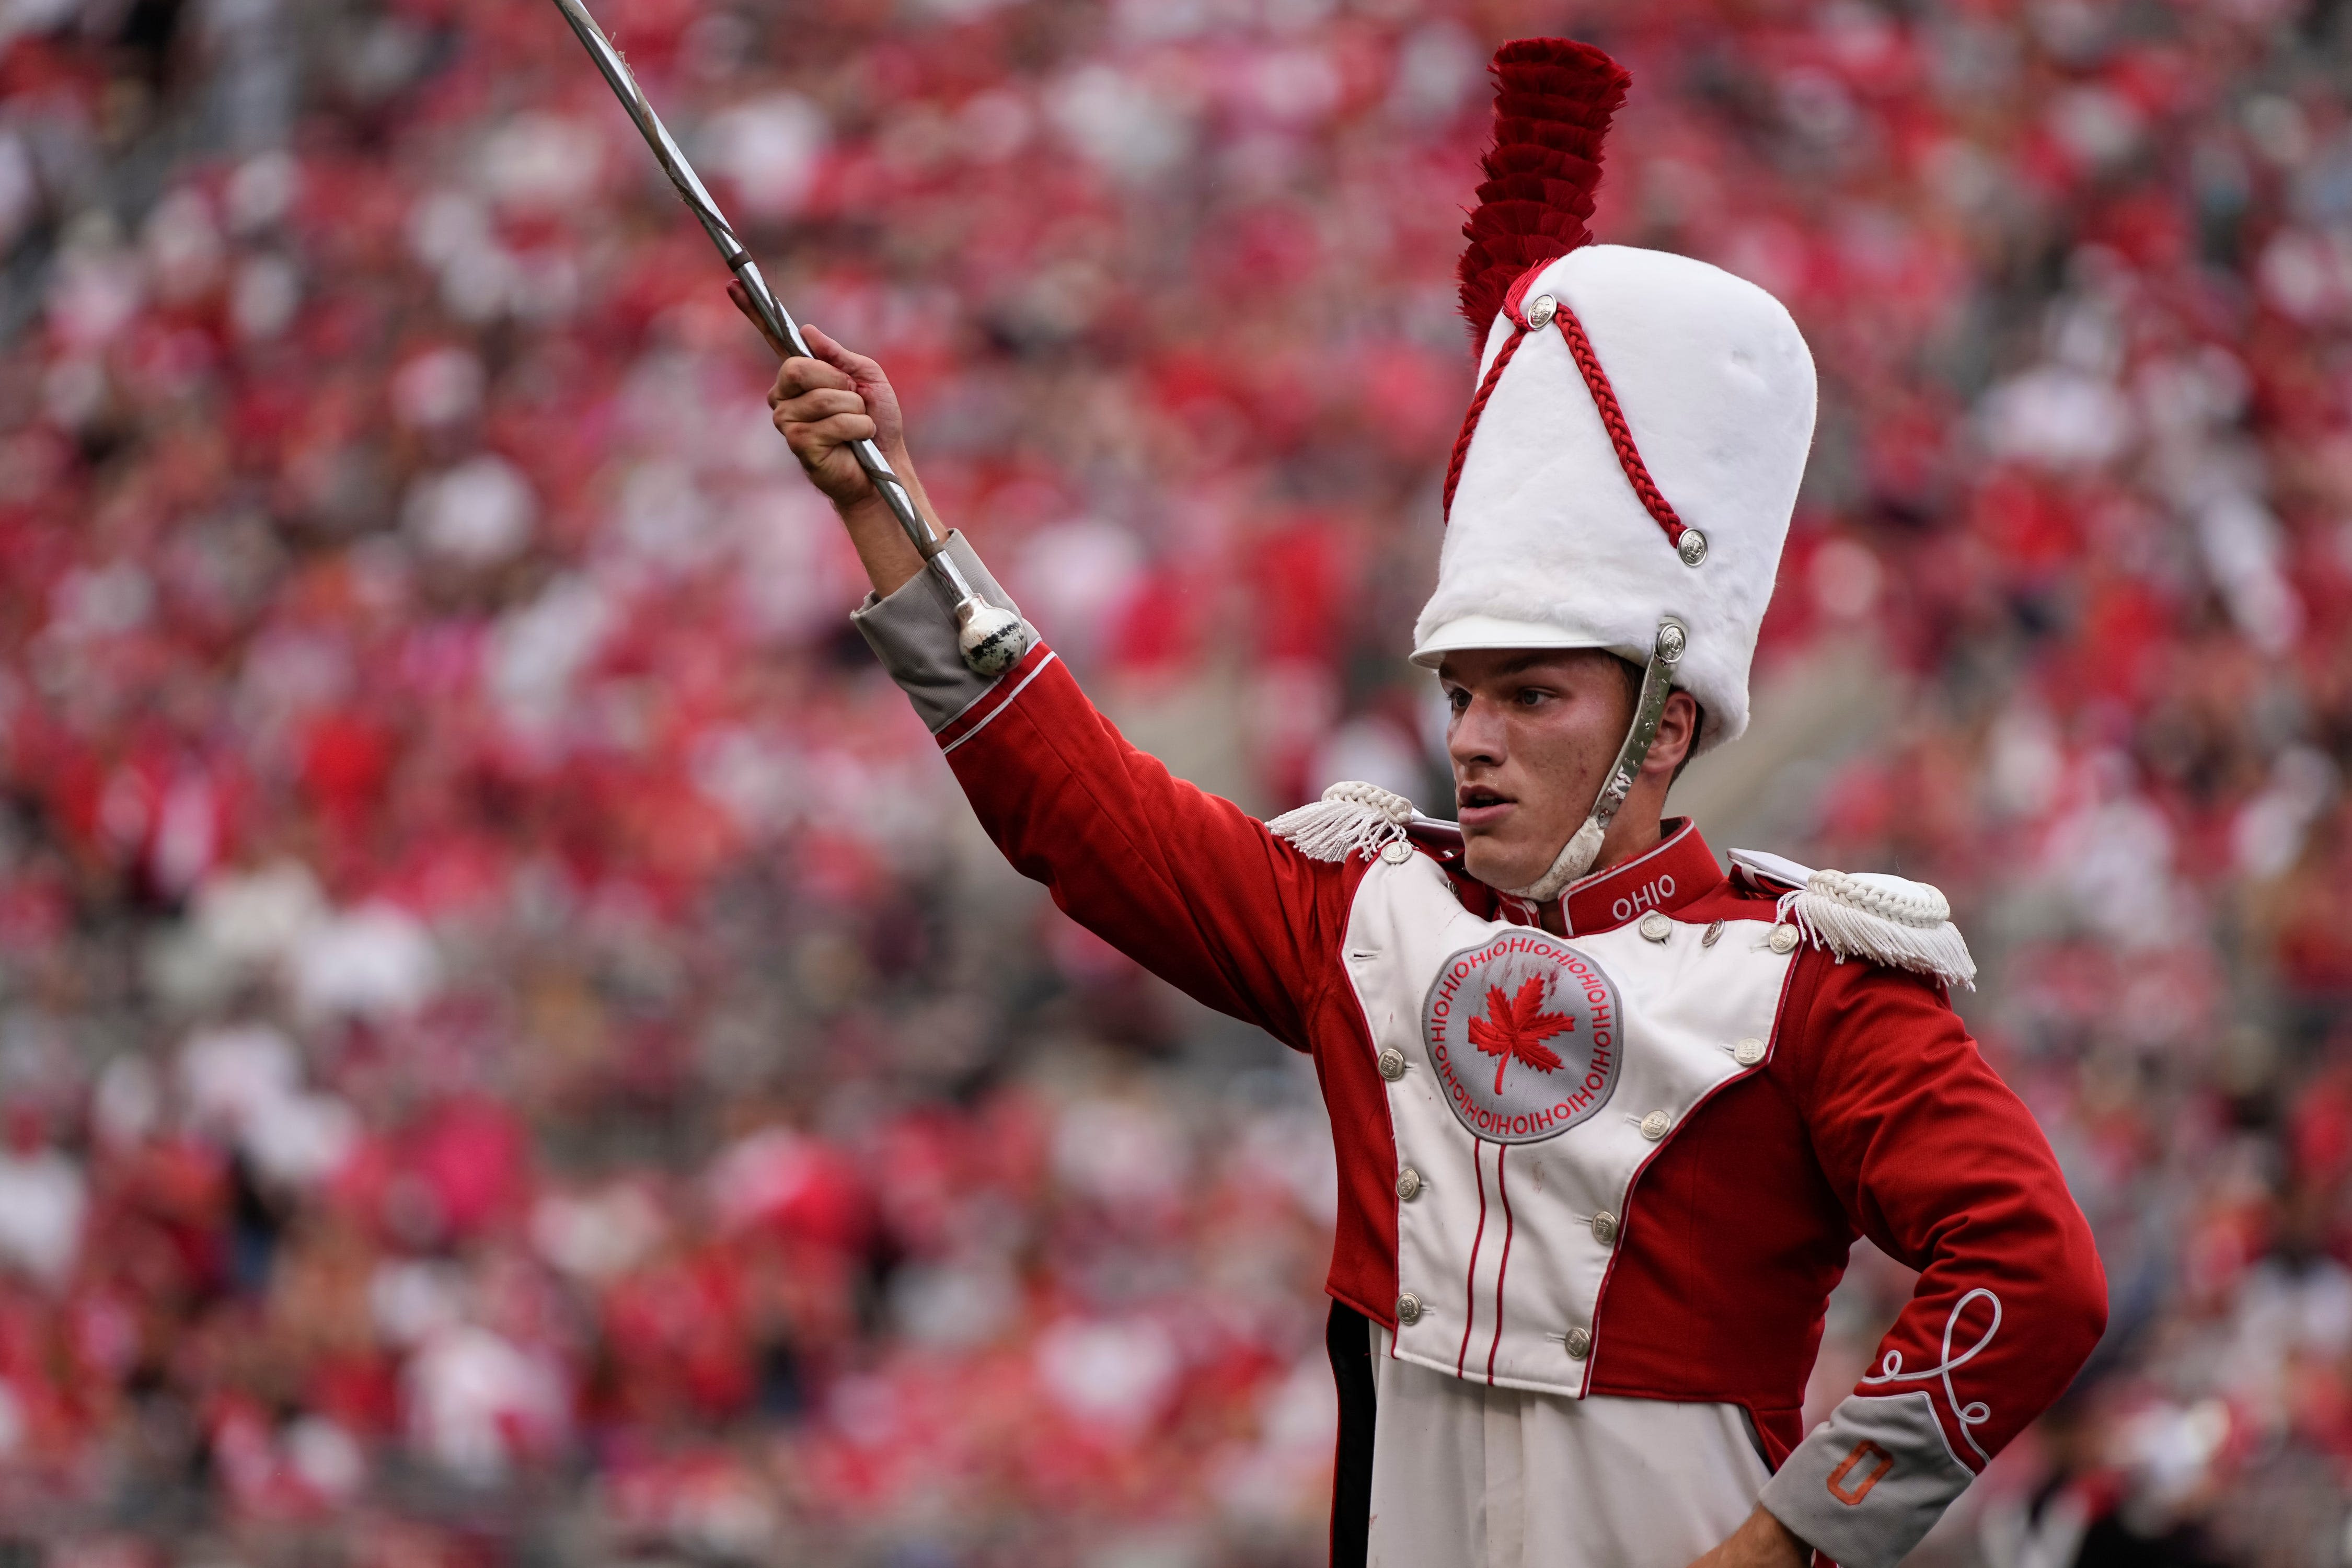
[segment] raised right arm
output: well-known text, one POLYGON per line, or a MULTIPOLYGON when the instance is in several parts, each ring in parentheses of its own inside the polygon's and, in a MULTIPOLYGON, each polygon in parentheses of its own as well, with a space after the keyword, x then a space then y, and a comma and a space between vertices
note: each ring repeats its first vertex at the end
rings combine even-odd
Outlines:
MULTIPOLYGON (((1296 1048, 1310 1049, 1309 1023, 1318 1001, 1341 974, 1339 948, 1360 863, 1311 860, 1234 805, 1173 777, 1157 760, 1132 747, 1087 700, 1066 667, 1032 630, 1030 652, 1011 670, 989 679, 962 665, 946 585, 921 561, 845 448, 857 438, 875 437, 928 517, 933 516, 907 454, 896 399, 875 362, 845 351, 815 328, 803 331, 825 361, 787 360, 771 398, 777 424, 811 478, 839 510, 876 590, 853 619, 937 739, 985 829, 1017 870, 1046 886, 1059 907, 1111 944, 1206 1005, 1261 1026, 1296 1048)), ((960 534, 947 542, 965 577, 990 602, 1018 612, 960 534)))
MULTIPOLYGON (((886 598, 870 599, 853 619, 929 726, 989 836, 1020 872, 1046 885, 1058 906, 1108 942, 1204 1004, 1258 1025, 1297 1048, 1309 1049, 1308 1021, 1322 993, 1337 978, 1348 904, 1362 865, 1312 861, 1235 805, 1172 776, 1155 758, 1132 747, 1087 700, 1065 665, 1041 639, 1013 669, 992 680, 970 674, 959 658, 949 597, 934 573, 923 572, 886 598)), ((1013 608, 961 536, 949 540, 967 579, 991 602, 1013 608)))

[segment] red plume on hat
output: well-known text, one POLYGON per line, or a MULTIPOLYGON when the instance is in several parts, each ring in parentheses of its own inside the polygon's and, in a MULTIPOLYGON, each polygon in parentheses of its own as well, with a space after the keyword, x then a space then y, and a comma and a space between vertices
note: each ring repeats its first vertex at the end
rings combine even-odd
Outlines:
POLYGON ((1632 77, 1605 52, 1570 39, 1534 38, 1507 42, 1497 51, 1491 68, 1497 88, 1494 144, 1482 162, 1486 180, 1476 188, 1477 204, 1463 231, 1468 243, 1459 266, 1461 307, 1477 342, 1482 342, 1514 283, 1532 268, 1593 242, 1586 223, 1594 209, 1603 142, 1614 114, 1624 100, 1632 77))

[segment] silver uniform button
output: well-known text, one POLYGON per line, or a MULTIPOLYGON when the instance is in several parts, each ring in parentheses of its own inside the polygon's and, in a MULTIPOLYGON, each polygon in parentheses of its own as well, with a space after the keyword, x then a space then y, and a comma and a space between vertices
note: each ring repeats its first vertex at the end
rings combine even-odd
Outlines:
POLYGON ((1423 1181, 1418 1172, 1410 1166, 1402 1169, 1395 1184, 1396 1194, 1400 1200, 1409 1202, 1415 1198, 1423 1189, 1423 1181))
POLYGON ((1400 1080, 1407 1069, 1407 1061, 1402 1052, 1393 1047, 1387 1047, 1380 1051, 1377 1059, 1378 1071, 1384 1079, 1392 1082, 1400 1080))
POLYGON ((1654 910, 1642 917, 1638 926, 1641 936, 1654 942, 1663 943, 1671 937, 1673 931, 1673 921, 1662 911, 1654 910))
POLYGON ((1569 1330, 1564 1337, 1564 1346, 1570 1359, 1581 1361, 1589 1356, 1591 1346, 1591 1335, 1585 1328, 1579 1327, 1569 1330))
POLYGON ((1673 1122, 1672 1115, 1662 1110, 1653 1111, 1643 1117, 1639 1124, 1639 1130, 1643 1137, 1654 1142, 1663 1140, 1671 1129, 1673 1122))
POLYGON ((1606 1211, 1602 1211, 1592 1215, 1591 1231, 1597 1242, 1605 1247, 1612 1246, 1619 1231, 1619 1221, 1615 1215, 1606 1211))
POLYGON ((1779 954, 1787 954, 1795 949, 1800 940, 1799 932, 1793 925, 1786 923, 1778 923, 1773 926, 1768 937, 1768 943, 1772 952, 1779 954))
POLYGON ((1381 851, 1381 858, 1391 865, 1402 865, 1412 858, 1413 851, 1410 844, 1403 840, 1391 840, 1381 851))
POLYGON ((1719 919, 1711 922, 1702 939, 1702 947, 1711 947, 1721 938, 1726 922, 1719 919))
POLYGON ((1400 1296, 1396 1304, 1396 1314, 1400 1326, 1412 1327, 1421 1319, 1423 1310, 1423 1304, 1417 1295, 1408 1292, 1400 1296))
POLYGON ((1752 1067, 1762 1061, 1766 1054, 1765 1041, 1753 1037, 1747 1037, 1738 1041, 1733 1049, 1734 1059, 1742 1067, 1752 1067))

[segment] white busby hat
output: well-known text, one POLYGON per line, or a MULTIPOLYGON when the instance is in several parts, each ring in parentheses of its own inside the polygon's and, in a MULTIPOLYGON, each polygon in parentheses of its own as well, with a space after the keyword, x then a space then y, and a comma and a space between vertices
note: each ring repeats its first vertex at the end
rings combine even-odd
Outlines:
POLYGON ((1507 43, 1496 56, 1497 125, 1461 268, 1463 311, 1484 338, 1479 383, 1449 469, 1438 586, 1416 622, 1414 661, 1433 668, 1452 649, 1599 647, 1648 664, 1670 637, 1671 679, 1706 710, 1702 750, 1739 735, 1748 720, 1748 672, 1811 443, 1817 398, 1812 360, 1790 314, 1764 289, 1710 265, 1674 254, 1593 243, 1588 229, 1602 138, 1631 79, 1601 51, 1562 39, 1507 43))

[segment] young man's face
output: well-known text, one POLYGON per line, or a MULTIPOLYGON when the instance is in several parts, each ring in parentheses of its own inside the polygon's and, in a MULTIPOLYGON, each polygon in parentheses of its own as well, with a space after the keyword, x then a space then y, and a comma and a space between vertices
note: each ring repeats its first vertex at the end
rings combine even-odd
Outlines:
POLYGON ((1632 722, 1633 700, 1622 661, 1603 650, 1476 650, 1446 654, 1438 673, 1453 710, 1447 735, 1459 817, 1465 842, 1465 868, 1488 886, 1507 889, 1527 887, 1542 877, 1589 812, 1632 722))

